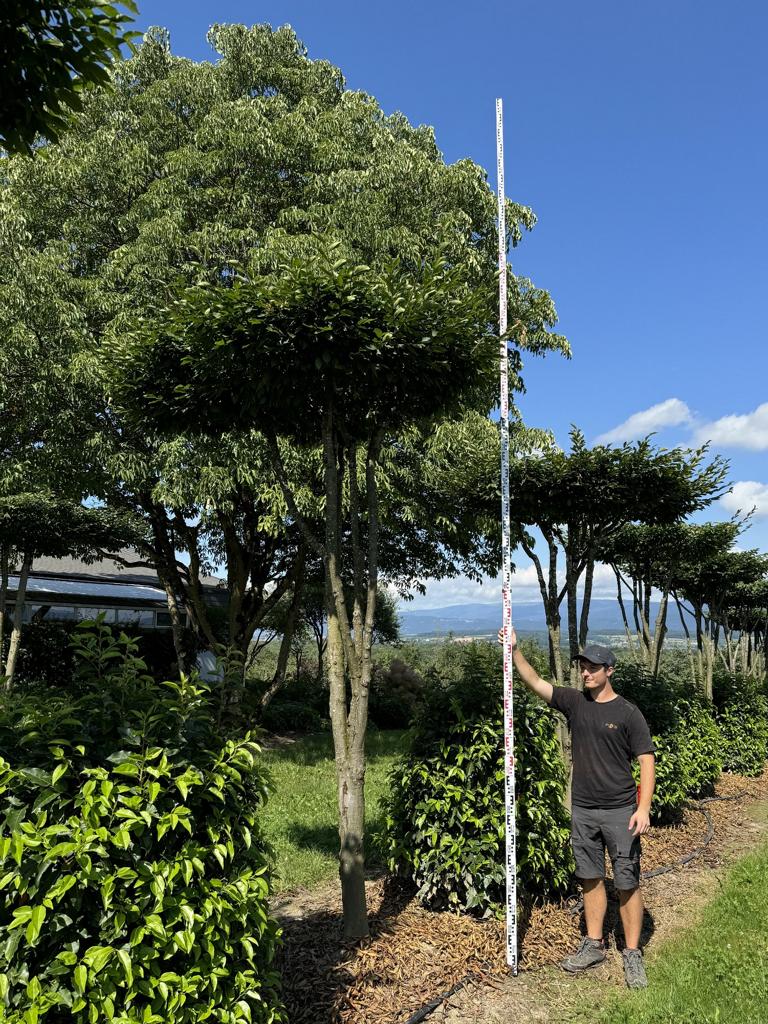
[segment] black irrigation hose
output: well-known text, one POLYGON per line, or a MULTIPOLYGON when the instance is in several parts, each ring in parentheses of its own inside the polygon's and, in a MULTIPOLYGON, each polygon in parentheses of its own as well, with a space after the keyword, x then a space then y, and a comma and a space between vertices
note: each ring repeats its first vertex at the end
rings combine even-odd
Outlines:
MULTIPOLYGON (((714 836, 714 827, 711 816, 703 805, 707 803, 740 799, 747 794, 743 792, 732 796, 710 797, 688 804, 692 809, 697 810, 704 815, 708 825, 708 830, 704 842, 690 853, 676 861, 672 864, 641 873, 641 880, 667 873, 687 864, 698 857, 712 840, 714 836)), ((422 1007, 406 1020, 403 1024, 419 1024, 444 1002, 461 989, 465 987, 472 979, 474 975, 468 974, 451 988, 422 1007)), ((583 899, 579 899, 570 912, 573 917, 583 909, 583 899)))
POLYGON ((445 1001, 465 986, 471 981, 473 976, 468 974, 451 988, 437 997, 417 1011, 403 1023, 405 1024, 419 1024, 445 1001))
MULTIPOLYGON (((708 826, 708 831, 703 843, 688 854, 669 865, 663 866, 649 871, 641 872, 640 879, 642 880, 668 873, 689 863, 700 856, 714 837, 714 826, 710 814, 703 805, 708 803, 735 800, 747 795, 746 791, 730 796, 717 796, 704 798, 698 801, 690 801, 688 806, 704 815, 708 826)), ((583 908, 583 898, 579 898, 577 902, 570 911, 571 916, 576 916, 583 908)))

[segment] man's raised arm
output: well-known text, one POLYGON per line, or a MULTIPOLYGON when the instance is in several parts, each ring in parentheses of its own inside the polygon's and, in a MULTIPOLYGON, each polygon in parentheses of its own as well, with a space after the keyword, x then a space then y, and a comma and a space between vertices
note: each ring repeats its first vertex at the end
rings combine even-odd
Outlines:
MULTIPOLYGON (((518 648, 515 629, 513 627, 511 634, 514 667, 527 688, 547 703, 551 703, 553 692, 553 685, 541 678, 535 670, 529 663, 518 648)), ((499 630, 498 637, 499 643, 503 643, 503 630, 499 630)))

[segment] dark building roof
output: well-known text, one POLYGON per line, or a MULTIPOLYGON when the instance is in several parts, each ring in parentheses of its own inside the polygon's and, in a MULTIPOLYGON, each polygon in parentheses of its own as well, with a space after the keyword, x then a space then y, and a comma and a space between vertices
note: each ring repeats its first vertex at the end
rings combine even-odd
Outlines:
MULTIPOLYGON (((116 557, 87 562, 74 558, 39 558, 34 561, 30 576, 51 579, 68 579, 103 583, 140 584, 152 586, 160 586, 157 573, 139 553, 131 549, 124 549, 116 553, 116 557)), ((224 581, 215 577, 202 577, 201 582, 207 588, 223 589, 226 585, 224 581)))
MULTIPOLYGON (((136 551, 127 549, 117 553, 117 558, 105 558, 89 563, 73 558, 40 558, 34 562, 30 575, 25 603, 64 605, 162 607, 166 605, 166 595, 156 573, 136 551)), ((210 576, 202 579, 207 600, 222 604, 226 603, 227 593, 225 582, 210 576)), ((18 575, 13 572, 9 582, 9 595, 13 600, 18 582, 18 575)))

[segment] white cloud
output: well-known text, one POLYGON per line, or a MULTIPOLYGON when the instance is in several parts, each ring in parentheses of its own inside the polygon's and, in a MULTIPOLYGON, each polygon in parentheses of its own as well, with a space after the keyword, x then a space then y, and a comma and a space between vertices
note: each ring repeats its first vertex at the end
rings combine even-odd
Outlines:
POLYGON ((609 431, 598 436, 594 441, 599 444, 620 443, 641 438, 650 433, 665 427, 692 423, 692 414, 687 404, 677 398, 670 398, 647 409, 632 414, 625 421, 609 431))
MULTIPOLYGON (((426 595, 414 594, 413 600, 403 606, 410 610, 418 611, 467 604, 501 604, 501 576, 494 579, 485 576, 481 584, 463 577, 441 580, 426 581, 426 595)), ((524 564, 525 556, 517 551, 518 569, 513 573, 511 582, 513 603, 539 602, 541 598, 535 567, 532 563, 524 564)), ((609 566, 599 563, 595 566, 592 595, 596 598, 613 598, 617 592, 614 572, 609 566)), ((559 586, 564 585, 564 574, 560 565, 559 570, 559 586)))
POLYGON ((752 481, 739 481, 733 485, 731 491, 720 499, 720 504, 729 512, 734 513, 739 512, 746 513, 755 507, 754 518, 768 518, 768 484, 752 481))
POLYGON ((697 443, 702 444, 708 441, 717 446, 746 448, 753 450, 768 450, 768 402, 760 405, 752 412, 741 415, 729 415, 697 427, 695 436, 697 443))

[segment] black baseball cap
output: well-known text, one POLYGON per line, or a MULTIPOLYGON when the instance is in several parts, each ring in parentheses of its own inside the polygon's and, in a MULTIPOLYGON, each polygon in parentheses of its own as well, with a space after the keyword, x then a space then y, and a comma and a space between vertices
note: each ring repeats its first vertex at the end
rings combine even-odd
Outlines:
POLYGON ((597 644, 589 644, 580 651, 575 660, 587 660, 595 664, 601 664, 614 667, 616 663, 616 657, 613 651, 608 647, 597 644))

